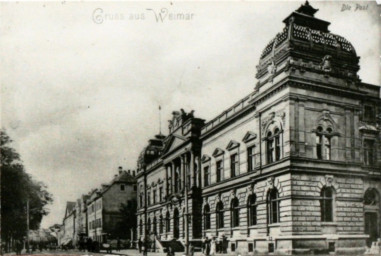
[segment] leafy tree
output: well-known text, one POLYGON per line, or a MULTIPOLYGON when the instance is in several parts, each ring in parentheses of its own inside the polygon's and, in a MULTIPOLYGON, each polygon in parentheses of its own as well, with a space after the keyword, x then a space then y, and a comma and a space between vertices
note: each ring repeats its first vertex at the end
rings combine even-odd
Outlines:
POLYGON ((135 232, 137 226, 136 213, 137 208, 137 204, 136 200, 130 200, 125 204, 121 204, 120 208, 120 212, 122 216, 121 220, 117 223, 113 232, 114 236, 116 237, 133 239, 130 235, 132 230, 135 232))
POLYGON ((11 147, 12 141, 4 130, 0 130, 1 172, 1 239, 8 245, 11 239, 22 239, 26 234, 27 226, 26 205, 29 200, 30 218, 30 229, 38 229, 42 219, 48 212, 45 208, 46 205, 52 202, 52 195, 47 191, 47 187, 42 182, 38 182, 32 179, 30 175, 26 173, 19 154, 11 147))

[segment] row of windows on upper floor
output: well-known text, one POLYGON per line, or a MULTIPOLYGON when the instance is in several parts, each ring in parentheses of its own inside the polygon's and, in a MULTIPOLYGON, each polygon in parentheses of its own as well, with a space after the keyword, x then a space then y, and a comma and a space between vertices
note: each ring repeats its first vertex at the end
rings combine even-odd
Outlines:
MULTIPOLYGON (((274 134, 272 132, 268 132, 266 139, 266 160, 268 164, 278 161, 283 157, 283 141, 282 134, 279 129, 275 129, 274 134)), ((324 131, 322 127, 319 126, 316 131, 316 158, 322 160, 331 160, 331 140, 333 136, 337 136, 333 132, 331 128, 328 128, 324 131)), ((368 166, 374 165, 376 162, 376 153, 375 140, 369 139, 365 139, 363 142, 363 163, 368 166)), ((230 178, 237 176, 239 169, 239 159, 238 154, 236 152, 230 155, 230 178)), ((254 171, 256 166, 254 150, 255 150, 255 146, 249 146, 247 149, 247 168, 248 172, 254 171)), ((224 165, 223 158, 216 159, 215 171, 216 179, 216 183, 221 182, 224 178, 224 165)), ((210 165, 204 165, 204 186, 208 186, 211 185, 211 171, 210 165)))
MULTIPOLYGON (((280 160, 283 153, 283 141, 282 134, 279 129, 275 129, 274 134, 270 132, 267 134, 266 141, 266 145, 267 163, 269 164, 280 160)), ((316 131, 316 159, 331 160, 331 138, 334 136, 331 128, 327 128, 325 132, 322 127, 318 127, 316 131)), ((363 143, 363 159, 365 165, 372 165, 375 163, 376 149, 374 140, 365 139, 363 143)), ((147 204, 148 206, 163 202, 164 198, 164 192, 162 186, 152 191, 152 196, 150 190, 147 191, 147 204)), ((230 155, 230 178, 236 177, 239 173, 239 161, 238 152, 236 151, 230 155)), ((256 166, 254 150, 256 146, 252 145, 247 148, 247 168, 248 172, 252 172, 256 166)), ((215 167, 216 181, 217 183, 224 180, 224 165, 223 158, 217 158, 215 167)), ((204 186, 208 186, 211 185, 211 178, 210 165, 205 165, 203 170, 204 176, 204 186)), ((167 194, 172 192, 171 182, 171 177, 168 178, 167 185, 168 189, 167 194)), ((141 192, 139 200, 140 202, 140 207, 143 207, 144 193, 141 192)), ((181 182, 179 174, 175 178, 175 185, 181 186, 179 183, 181 182)), ((175 186, 175 191, 177 191, 175 186)))
POLYGON ((101 209, 102 207, 102 200, 98 200, 93 202, 88 206, 88 212, 89 214, 101 209))
POLYGON ((95 229, 101 227, 102 227, 102 222, 101 218, 94 220, 89 222, 89 228, 90 230, 95 229))

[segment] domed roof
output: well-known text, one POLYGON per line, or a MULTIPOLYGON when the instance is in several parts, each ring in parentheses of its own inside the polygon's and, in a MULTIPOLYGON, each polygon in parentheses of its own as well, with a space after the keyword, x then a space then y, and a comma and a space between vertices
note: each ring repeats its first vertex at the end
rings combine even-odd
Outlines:
POLYGON ((163 141, 165 137, 166 136, 159 134, 161 135, 156 135, 154 139, 150 139, 147 146, 142 150, 139 156, 138 161, 138 167, 143 165, 144 164, 148 164, 161 155, 163 147, 163 141))
MULTIPOLYGON (((320 59, 326 55, 341 55, 345 58, 353 60, 354 68, 355 72, 357 72, 358 57, 352 44, 347 40, 344 37, 333 34, 328 30, 329 22, 315 18, 314 14, 319 10, 314 8, 306 0, 306 3, 300 6, 297 10, 292 13, 283 21, 285 25, 284 29, 273 38, 266 46, 262 52, 257 70, 258 68, 257 78, 262 76, 264 74, 270 59, 281 52, 289 52, 288 55, 292 56, 295 49, 299 50, 298 57, 304 57, 303 54, 306 55, 314 56, 315 60, 320 59)), ((313 59, 309 59, 308 61, 313 61, 313 59)))

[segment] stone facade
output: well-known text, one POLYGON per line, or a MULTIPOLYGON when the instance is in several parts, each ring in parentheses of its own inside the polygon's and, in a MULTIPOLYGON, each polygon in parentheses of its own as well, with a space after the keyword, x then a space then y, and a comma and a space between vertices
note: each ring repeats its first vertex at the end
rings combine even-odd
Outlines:
POLYGON ((345 39, 328 31, 329 22, 314 18, 316 10, 307 2, 284 20, 285 28, 267 45, 260 58, 256 77, 258 81, 254 91, 207 123, 191 116, 187 119, 177 119, 176 114, 170 124, 170 134, 151 140, 138 162, 138 213, 139 235, 150 233, 157 234, 159 242, 175 239, 184 244, 198 243, 201 237, 215 238, 223 244, 228 253, 238 252, 246 254, 275 252, 288 254, 300 252, 315 252, 360 253, 381 235, 380 201, 381 185, 380 87, 364 83, 358 78, 359 59, 353 46, 345 39), (154 230, 152 224, 162 220, 169 225, 154 230), (152 196, 162 190, 161 200, 152 202, 152 196), (190 176, 189 190, 186 185, 190 176))

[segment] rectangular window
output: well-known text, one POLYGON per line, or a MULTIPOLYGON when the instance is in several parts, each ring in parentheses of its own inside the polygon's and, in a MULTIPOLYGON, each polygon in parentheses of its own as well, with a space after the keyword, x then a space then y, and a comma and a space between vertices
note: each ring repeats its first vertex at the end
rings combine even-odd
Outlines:
POLYGON ((322 147, 322 135, 318 135, 317 133, 316 138, 316 147, 317 159, 321 159, 323 158, 322 147))
POLYGON ((133 185, 135 186, 133 188, 136 193, 137 190, 137 185, 133 185))
POLYGON ((205 166, 207 167, 204 167, 204 186, 209 186, 210 184, 210 175, 209 166, 205 166))
POLYGON ((159 189, 159 201, 162 202, 163 198, 163 189, 161 186, 159 189))
POLYGON ((364 106, 364 119, 367 120, 373 120, 375 117, 374 110, 372 106, 364 106))
POLYGON ((150 191, 148 191, 147 196, 147 203, 149 207, 151 204, 151 195, 150 191))
POLYGON ((223 164, 222 160, 220 160, 216 162, 216 182, 218 182, 222 181, 223 173, 223 164))
POLYGON ((273 143, 275 142, 271 139, 270 138, 267 142, 267 163, 269 164, 273 162, 273 154, 274 148, 273 143))
POLYGON ((238 156, 237 154, 233 154, 232 156, 231 154, 231 177, 235 177, 237 175, 238 171, 238 156))
POLYGON ((125 191, 125 185, 123 183, 121 186, 120 184, 120 189, 121 191, 125 191))
POLYGON ((153 204, 156 204, 156 200, 157 194, 156 190, 153 190, 153 204))
POLYGON ((374 141, 372 140, 364 140, 364 164, 369 166, 374 164, 374 141))
POLYGON ((325 158, 327 160, 331 160, 331 143, 330 138, 329 138, 325 136, 324 135, 324 139, 325 155, 326 155, 325 158))
POLYGON ((248 168, 248 172, 254 171, 255 165, 255 164, 254 148, 256 147, 253 146, 251 147, 249 147, 247 153, 248 168))

